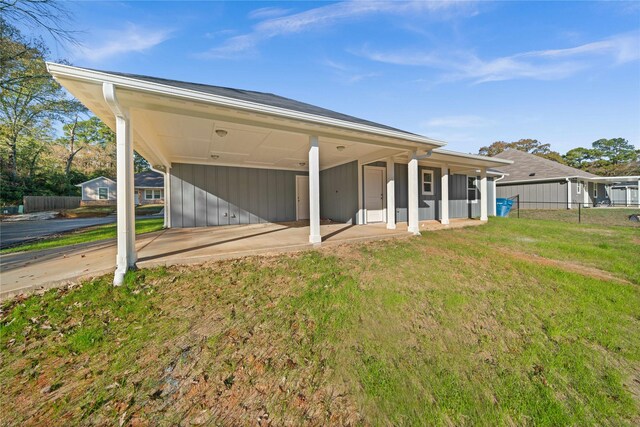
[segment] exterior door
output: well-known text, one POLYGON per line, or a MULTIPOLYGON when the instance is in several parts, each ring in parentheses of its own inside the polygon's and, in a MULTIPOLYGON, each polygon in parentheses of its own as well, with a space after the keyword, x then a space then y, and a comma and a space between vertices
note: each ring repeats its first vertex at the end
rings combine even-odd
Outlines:
POLYGON ((304 176, 296 175, 296 220, 309 220, 309 180, 308 176, 304 176))
POLYGON ((366 217, 366 223, 382 222, 385 220, 384 216, 385 176, 385 172, 384 168, 376 167, 364 167, 364 189, 366 217))

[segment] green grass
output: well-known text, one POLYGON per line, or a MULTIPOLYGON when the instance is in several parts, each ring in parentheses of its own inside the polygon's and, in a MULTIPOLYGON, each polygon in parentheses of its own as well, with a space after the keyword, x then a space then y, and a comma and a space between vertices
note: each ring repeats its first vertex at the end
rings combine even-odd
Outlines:
MULTIPOLYGON (((0 250, 0 254, 6 254, 20 252, 41 250, 72 245, 82 243, 92 242, 116 237, 116 224, 109 224, 99 226, 91 227, 79 230, 75 232, 55 237, 47 238, 0 250)), ((141 234, 161 230, 165 221, 161 218, 154 218, 150 219, 140 219, 136 220, 136 234, 141 234)))
MULTIPOLYGON (((640 208, 581 208, 579 212, 577 206, 572 209, 551 209, 547 210, 539 209, 528 209, 520 211, 520 218, 529 219, 546 220, 576 223, 580 222, 584 224, 601 225, 609 226, 614 225, 640 228, 640 222, 633 222, 628 220, 629 215, 634 214, 640 214, 640 208)), ((516 217, 516 212, 512 210, 511 217, 516 217)))
POLYGON ((273 425, 586 425, 637 425, 640 421, 640 287, 640 233, 634 228, 575 225, 556 222, 494 218, 486 226, 426 233, 416 238, 335 247, 293 255, 211 263, 194 267, 165 267, 128 273, 123 287, 113 288, 108 275, 68 290, 52 290, 43 294, 3 305, 0 327, 1 424, 179 424, 200 423, 236 425, 270 421, 273 425))
MULTIPOLYGON (((60 211, 60 216, 66 218, 77 218, 100 217, 108 216, 115 213, 117 209, 115 205, 110 205, 108 206, 82 206, 77 208, 64 210, 60 211)), ((136 206, 135 211, 136 215, 142 216, 143 215, 149 215, 158 213, 163 209, 164 205, 160 204, 154 204, 150 205, 140 205, 136 206)))

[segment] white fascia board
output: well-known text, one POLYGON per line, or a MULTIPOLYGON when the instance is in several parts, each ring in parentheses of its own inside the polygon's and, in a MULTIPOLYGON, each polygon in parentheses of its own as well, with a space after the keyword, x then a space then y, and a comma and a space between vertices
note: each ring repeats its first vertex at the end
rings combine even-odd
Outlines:
POLYGON ((143 91, 214 104, 229 108, 233 108, 282 117, 320 124, 382 136, 400 139, 408 142, 419 143, 429 146, 441 147, 447 144, 445 142, 421 136, 346 121, 262 104, 209 94, 162 84, 143 81, 133 78, 54 63, 47 62, 47 71, 55 77, 63 77, 93 82, 101 84, 107 82, 126 89, 143 91))
POLYGON ((588 181, 593 181, 599 178, 593 178, 581 176, 562 176, 560 177, 539 178, 535 179, 523 179, 511 181, 502 181, 499 185, 519 184, 534 183, 541 182, 564 181, 572 179, 578 179, 588 181))
POLYGON ((447 150, 441 148, 433 149, 433 153, 437 154, 441 154, 447 156, 451 156, 455 157, 496 163, 496 164, 509 165, 514 163, 514 161, 492 157, 470 154, 447 150))
POLYGON ((81 187, 92 182, 100 179, 104 179, 113 182, 111 183, 115 183, 117 182, 109 178, 102 176, 100 176, 76 185, 74 186, 81 187))

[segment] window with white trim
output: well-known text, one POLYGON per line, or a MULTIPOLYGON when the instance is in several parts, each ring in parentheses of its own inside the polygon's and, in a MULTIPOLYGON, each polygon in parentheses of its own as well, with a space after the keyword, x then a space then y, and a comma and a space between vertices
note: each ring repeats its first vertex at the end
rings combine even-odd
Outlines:
POLYGON ((98 190, 98 196, 99 200, 108 200, 109 194, 109 192, 108 187, 99 187, 98 190))
POLYGON ((468 201, 472 201, 473 202, 477 201, 478 197, 477 178, 478 177, 471 176, 467 176, 467 185, 468 201))
POLYGON ((597 191, 598 184, 594 184, 593 195, 594 198, 597 198, 598 196, 598 189, 597 191))
POLYGON ((434 175, 433 171, 429 170, 423 170, 422 173, 422 195, 432 195, 434 194, 433 187, 434 175))
POLYGON ((582 183, 581 181, 577 181, 577 194, 580 194, 582 190, 582 183))
POLYGON ((145 200, 158 200, 163 198, 163 190, 159 189, 157 190, 147 189, 145 190, 145 194, 144 196, 145 200))

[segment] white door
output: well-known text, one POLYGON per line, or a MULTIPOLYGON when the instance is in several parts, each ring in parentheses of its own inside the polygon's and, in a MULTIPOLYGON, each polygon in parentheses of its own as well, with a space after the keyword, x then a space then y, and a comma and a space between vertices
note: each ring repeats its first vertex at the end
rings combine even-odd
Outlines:
POLYGON ((374 167, 365 167, 364 174, 366 222, 368 223, 379 222, 385 221, 384 214, 385 169, 384 168, 374 167))
POLYGON ((308 176, 296 176, 296 220, 305 220, 309 219, 309 181, 308 176))

